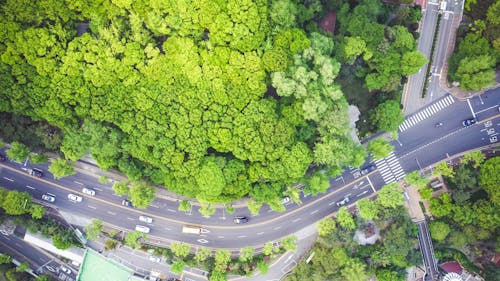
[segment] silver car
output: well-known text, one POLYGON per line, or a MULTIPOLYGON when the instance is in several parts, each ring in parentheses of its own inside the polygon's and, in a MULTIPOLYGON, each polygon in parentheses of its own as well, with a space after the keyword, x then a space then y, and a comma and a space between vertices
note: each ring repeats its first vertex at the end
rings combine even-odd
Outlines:
POLYGON ((154 220, 150 217, 144 216, 140 215, 142 216, 139 216, 139 220, 143 222, 150 223, 154 222, 152 221, 154 220))
POLYGON ((75 202, 82 202, 82 199, 84 199, 80 196, 73 194, 68 194, 68 199, 75 202))
POLYGON ((43 196, 42 194, 42 199, 45 201, 53 203, 54 201, 55 203, 55 197, 45 194, 43 196))
POLYGON ((95 190, 88 188, 83 188, 82 191, 83 193, 93 196, 95 196, 95 190))

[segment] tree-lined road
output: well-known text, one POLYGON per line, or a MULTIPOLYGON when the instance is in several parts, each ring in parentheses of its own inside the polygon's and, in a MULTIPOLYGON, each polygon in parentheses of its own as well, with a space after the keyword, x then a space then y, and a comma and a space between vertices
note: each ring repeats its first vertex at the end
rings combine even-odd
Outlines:
POLYGON ((157 199, 145 210, 133 209, 120 205, 122 198, 115 195, 109 186, 99 184, 95 178, 79 174, 59 180, 53 180, 47 171, 44 178, 40 179, 29 176, 18 163, 9 162, 1 165, 8 165, 0 172, 0 185, 12 189, 30 192, 36 199, 45 193, 55 194, 56 199, 55 205, 66 214, 74 214, 72 223, 84 225, 94 217, 123 229, 133 229, 139 223, 138 216, 144 214, 154 218, 151 228, 150 238, 156 240, 175 240, 208 247, 219 248, 239 249, 244 246, 258 246, 268 241, 276 241, 330 214, 338 209, 336 203, 348 196, 351 200, 350 204, 363 197, 368 196, 391 180, 387 175, 395 172, 393 168, 397 163, 405 174, 439 161, 450 155, 496 142, 495 137, 500 128, 500 120, 498 116, 499 89, 484 94, 481 100, 474 98, 470 103, 458 101, 414 125, 400 134, 399 140, 393 142, 395 149, 393 158, 366 177, 358 177, 359 169, 345 171, 340 178, 331 179, 331 186, 327 193, 316 197, 308 196, 303 199, 303 204, 288 203, 286 213, 277 213, 264 207, 258 216, 250 216, 247 208, 238 208, 234 215, 245 215, 250 217, 249 223, 242 225, 233 225, 232 216, 219 209, 215 215, 208 219, 201 216, 195 209, 189 214, 177 211, 177 203, 162 199, 157 199), (71 203, 67 198, 68 192, 79 193, 84 185, 99 188, 95 198, 81 194, 84 198, 82 203, 71 203), (201 225, 206 231, 201 235, 183 234, 180 229, 186 224, 201 225), (473 114, 479 117, 480 124, 465 128, 461 124, 464 119, 470 118, 473 114), (436 122, 443 122, 443 126, 439 128, 433 127, 436 122), (490 117, 492 121, 480 122, 490 117))

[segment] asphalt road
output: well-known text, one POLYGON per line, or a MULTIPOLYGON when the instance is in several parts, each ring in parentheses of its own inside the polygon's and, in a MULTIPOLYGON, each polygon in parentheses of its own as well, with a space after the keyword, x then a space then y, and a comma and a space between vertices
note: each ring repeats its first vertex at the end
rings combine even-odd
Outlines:
POLYGON ((216 248, 239 249, 244 246, 259 246, 266 242, 278 240, 338 210, 336 203, 348 196, 351 200, 350 205, 360 198, 368 196, 391 180, 387 175, 399 171, 400 177, 409 172, 431 164, 459 152, 493 143, 499 129, 498 106, 500 98, 500 88, 471 100, 470 105, 466 102, 456 102, 400 133, 399 140, 394 141, 395 150, 394 155, 386 165, 381 165, 367 177, 359 177, 359 169, 348 170, 339 177, 331 180, 331 186, 327 193, 314 197, 303 197, 303 205, 298 205, 291 202, 286 205, 287 211, 283 213, 277 213, 264 207, 259 215, 251 216, 246 208, 237 209, 234 215, 249 215, 250 222, 243 225, 233 225, 232 215, 225 214, 223 209, 218 209, 216 214, 210 218, 205 218, 198 214, 195 208, 189 213, 177 211, 177 203, 168 200, 158 199, 145 211, 120 205, 122 198, 113 194, 109 185, 101 185, 95 178, 80 174, 54 181, 44 166, 40 166, 47 174, 41 179, 30 176, 24 171, 22 163, 4 162, 4 168, 0 172, 0 186, 31 193, 37 199, 44 193, 52 194, 57 198, 55 204, 73 224, 82 225, 88 224, 92 218, 98 218, 119 228, 129 230, 140 224, 137 216, 144 214, 154 218, 153 223, 148 225, 151 229, 150 238, 158 242, 179 241, 216 248), (496 115, 492 122, 478 124, 465 129, 460 122, 474 115, 478 116, 479 121, 496 115), (180 231, 185 224, 201 225, 205 230, 202 235, 184 234, 180 231), (70 202, 67 198, 69 192, 80 194, 85 198, 81 203, 70 202), (81 190, 85 185, 97 189, 97 195, 93 197, 82 194, 81 190), (436 122, 443 122, 443 126, 439 128, 433 127, 436 122))
MULTIPOLYGON (((430 56, 433 39, 436 27, 439 7, 437 3, 439 1, 429 0, 426 11, 423 11, 423 17, 421 21, 421 25, 420 36, 418 40, 418 45, 417 49, 430 61, 430 56)), ((408 81, 406 98, 404 101, 403 106, 405 113, 409 114, 424 106, 424 102, 421 98, 422 91, 427 72, 427 64, 422 66, 418 73, 416 73, 410 76, 408 81)))
POLYGON ((19 262, 25 262, 29 263, 34 272, 38 274, 44 274, 59 278, 59 280, 71 281, 76 280, 77 271, 73 268, 48 254, 44 251, 36 247, 35 247, 14 235, 7 236, 0 233, 0 246, 1 252, 8 254, 19 262), (68 268, 71 268, 71 274, 67 274, 59 269, 63 265, 68 268))

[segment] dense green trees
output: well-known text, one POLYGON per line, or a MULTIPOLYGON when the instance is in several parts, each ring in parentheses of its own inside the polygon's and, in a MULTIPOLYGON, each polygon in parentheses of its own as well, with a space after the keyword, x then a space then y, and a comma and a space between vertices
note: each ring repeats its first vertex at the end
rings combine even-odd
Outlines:
POLYGON ((55 158, 57 159, 53 159, 48 169, 53 175, 55 179, 57 179, 71 175, 75 174, 76 172, 74 169, 73 164, 62 158, 55 158))
POLYGON ((375 108, 372 113, 372 120, 379 130, 390 132, 395 132, 398 130, 398 126, 403 122, 404 118, 403 112, 400 108, 400 103, 396 101, 392 100, 388 100, 375 108))
POLYGON ((29 154, 29 148, 24 145, 24 144, 17 142, 12 142, 10 147, 6 152, 9 158, 13 160, 18 162, 25 161, 27 158, 29 154))
POLYGON ((372 141, 368 143, 368 149, 371 153, 375 159, 381 159, 387 157, 394 149, 394 148, 388 141, 379 138, 372 141))

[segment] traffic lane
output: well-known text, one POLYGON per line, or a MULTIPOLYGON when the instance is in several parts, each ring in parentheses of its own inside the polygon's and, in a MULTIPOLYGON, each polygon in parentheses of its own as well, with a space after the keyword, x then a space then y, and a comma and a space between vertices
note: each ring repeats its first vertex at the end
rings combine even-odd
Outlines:
POLYGON ((422 146, 399 157, 401 166, 406 171, 418 170, 421 166, 422 168, 435 163, 455 154, 472 149, 478 148, 486 145, 498 142, 498 135, 492 135, 498 133, 500 130, 500 118, 498 117, 489 122, 485 122, 483 123, 461 128, 442 138, 434 141, 422 146), (496 140, 491 138, 497 136, 496 140), (487 127, 490 122, 491 126, 487 127), (495 129, 493 132, 490 130, 495 129))
POLYGON ((400 155, 412 150, 428 142, 446 135, 462 127, 462 122, 464 118, 459 116, 467 116, 471 115, 469 107, 466 102, 456 102, 448 106, 437 112, 428 118, 421 121, 417 124, 399 134, 398 141, 394 141, 393 145, 395 149, 395 154, 400 155), (444 124, 440 127, 436 128, 435 125, 440 122, 444 124), (399 145, 400 142, 403 146, 399 145))
POLYGON ((448 48, 448 44, 450 39, 453 20, 455 15, 450 12, 445 12, 441 14, 441 20, 439 29, 438 34, 438 38, 436 44, 435 55, 433 63, 436 67, 436 72, 441 73, 442 68, 445 63, 446 56, 446 52, 448 48))

